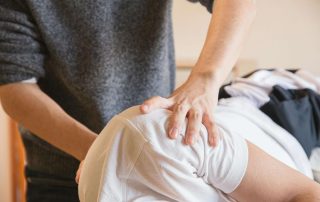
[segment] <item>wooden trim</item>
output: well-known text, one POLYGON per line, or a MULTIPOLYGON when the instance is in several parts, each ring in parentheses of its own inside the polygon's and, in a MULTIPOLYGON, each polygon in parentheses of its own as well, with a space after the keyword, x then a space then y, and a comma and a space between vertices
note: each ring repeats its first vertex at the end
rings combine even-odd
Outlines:
POLYGON ((177 68, 177 70, 190 70, 194 67, 193 66, 189 65, 179 65, 175 68, 177 68))
POLYGON ((13 202, 25 202, 25 196, 26 186, 24 174, 25 159, 24 156, 25 155, 22 140, 17 128, 17 124, 12 120, 10 118, 9 122, 10 148, 10 157, 11 165, 12 173, 11 171, 12 187, 12 198, 13 202))
POLYGON ((15 159, 15 152, 14 137, 12 137, 13 125, 11 121, 8 122, 9 133, 10 134, 8 134, 10 138, 9 142, 10 146, 10 158, 11 176, 11 194, 12 194, 11 198, 13 202, 15 202, 17 201, 16 194, 15 195, 16 189, 15 191, 16 186, 17 186, 15 182, 16 182, 16 178, 15 159))

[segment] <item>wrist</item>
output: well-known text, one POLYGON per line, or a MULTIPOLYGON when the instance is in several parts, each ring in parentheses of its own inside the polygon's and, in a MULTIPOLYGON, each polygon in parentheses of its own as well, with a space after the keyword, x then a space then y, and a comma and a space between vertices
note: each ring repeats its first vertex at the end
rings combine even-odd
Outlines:
POLYGON ((74 153, 76 154, 74 155, 79 161, 84 160, 85 157, 89 149, 96 138, 98 136, 95 133, 80 123, 76 121, 72 123, 73 127, 69 128, 72 130, 67 133, 69 134, 73 134, 74 138, 72 142, 72 145, 75 150, 74 153))
POLYGON ((215 69, 210 69, 198 68, 197 66, 195 67, 194 67, 190 75, 190 78, 197 77, 209 84, 211 86, 216 87, 214 88, 219 88, 222 84, 224 81, 224 77, 220 72, 215 69))

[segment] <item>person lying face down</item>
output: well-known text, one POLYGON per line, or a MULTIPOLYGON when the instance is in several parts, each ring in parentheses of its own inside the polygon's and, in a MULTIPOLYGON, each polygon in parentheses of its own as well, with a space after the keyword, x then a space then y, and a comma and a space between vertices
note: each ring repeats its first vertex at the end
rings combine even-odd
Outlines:
MULTIPOLYGON (((219 106, 215 112, 216 122, 220 136, 218 145, 214 148, 208 145, 206 129, 202 126, 200 135, 193 145, 187 146, 182 143, 185 126, 176 140, 168 140, 166 130, 169 116, 171 112, 166 110, 157 110, 149 114, 140 114, 138 107, 132 107, 117 115, 110 121, 90 148, 83 165, 79 185, 79 196, 81 202, 134 201, 217 201, 243 201, 247 202, 268 201, 297 201, 312 202, 320 201, 320 186, 306 176, 308 172, 300 171, 286 150, 282 147, 264 131, 243 115, 235 113, 231 107, 225 106, 219 106)), ((239 104, 238 110, 263 116, 263 113, 249 111, 254 109, 245 105, 239 110, 239 104)), ((302 148, 298 147, 299 151, 303 152, 302 148)))

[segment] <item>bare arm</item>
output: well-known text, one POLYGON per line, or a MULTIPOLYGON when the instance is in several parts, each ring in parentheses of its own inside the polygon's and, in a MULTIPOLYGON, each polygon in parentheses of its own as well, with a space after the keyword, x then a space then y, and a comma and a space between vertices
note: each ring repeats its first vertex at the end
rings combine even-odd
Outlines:
POLYGON ((240 185, 231 195, 233 197, 239 201, 252 202, 263 201, 270 202, 268 201, 277 202, 320 202, 320 185, 298 172, 287 166, 270 156, 254 145, 248 142, 249 160, 246 173, 240 185))
POLYGON ((2 86, 0 86, 0 98, 4 109, 11 118, 20 123, 44 140, 80 160, 83 160, 89 148, 96 137, 96 134, 74 119, 65 112, 60 106, 44 93, 41 90, 36 84, 31 84, 15 83, 2 86))
POLYGON ((255 0, 215 0, 210 24, 204 46, 196 65, 195 66, 192 73, 196 73, 199 72, 211 75, 217 84, 222 84, 230 72, 239 56, 244 39, 252 23, 256 13, 255 0))

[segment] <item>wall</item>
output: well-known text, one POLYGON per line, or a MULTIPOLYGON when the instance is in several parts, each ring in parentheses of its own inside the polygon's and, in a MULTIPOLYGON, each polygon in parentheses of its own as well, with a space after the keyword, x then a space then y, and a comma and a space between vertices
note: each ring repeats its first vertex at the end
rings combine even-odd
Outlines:
MULTIPOLYGON (((266 67, 300 68, 304 68, 320 75, 320 0, 256 0, 257 4, 257 15, 255 20, 245 42, 241 56, 238 62, 238 66, 245 72, 257 67, 261 68, 266 67)), ((201 50, 207 30, 211 15, 204 8, 198 4, 189 3, 185 0, 174 0, 173 16, 175 37, 176 55, 178 66, 192 66, 195 62, 201 50)), ((178 70, 178 83, 185 79, 187 74, 185 70, 178 70)))
POLYGON ((257 16, 251 31, 248 36, 241 58, 253 58, 258 61, 259 67, 294 67, 307 69, 320 75, 320 0, 257 0, 258 11, 257 16))
POLYGON ((9 133, 8 120, 1 107, 1 102, 0 105, 0 180, 0 201, 3 202, 8 202, 12 201, 11 189, 12 185, 10 180, 11 174, 9 155, 10 148, 9 147, 9 133))

